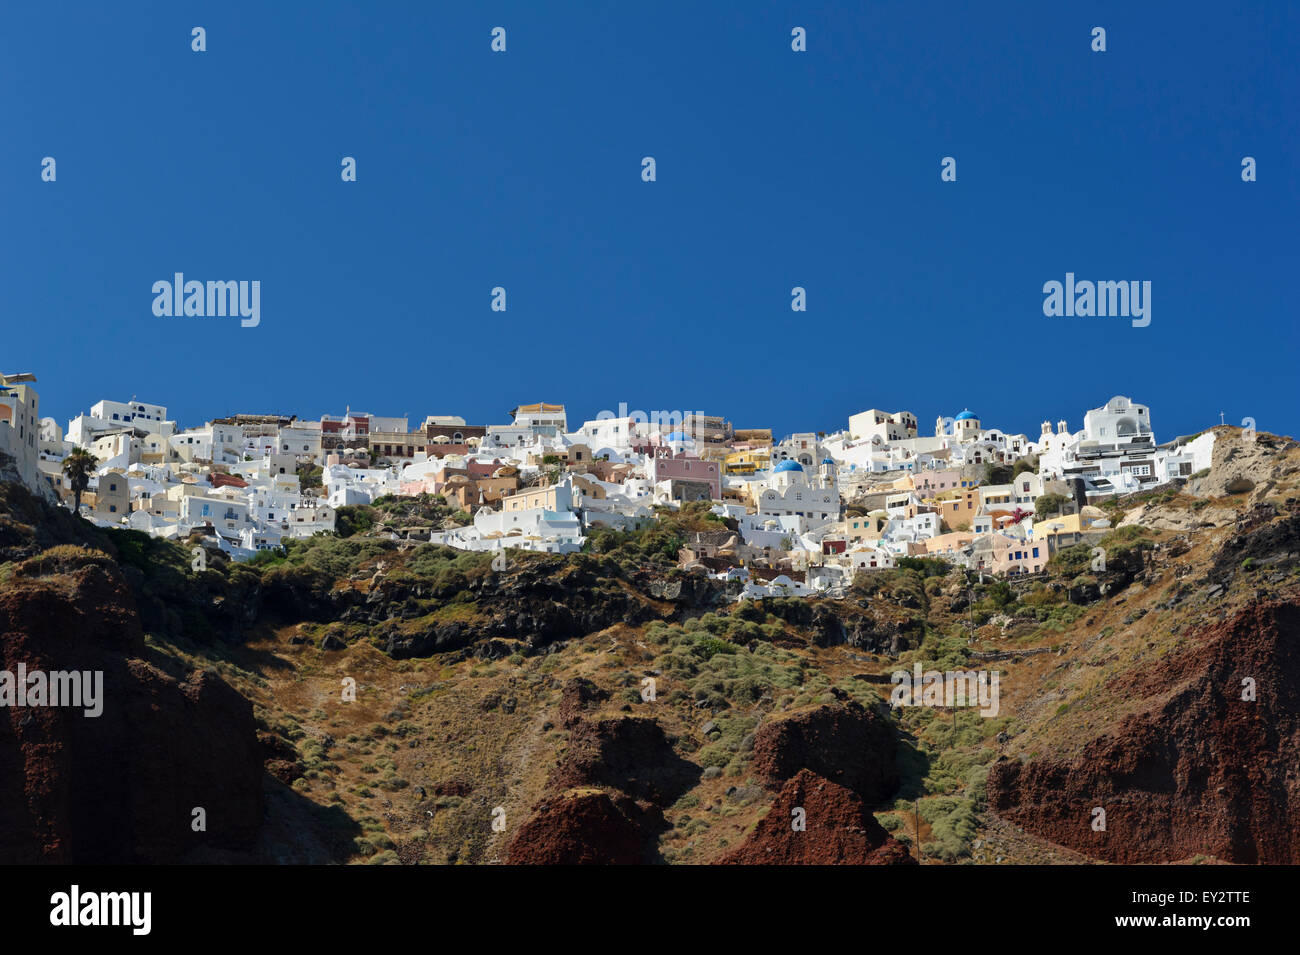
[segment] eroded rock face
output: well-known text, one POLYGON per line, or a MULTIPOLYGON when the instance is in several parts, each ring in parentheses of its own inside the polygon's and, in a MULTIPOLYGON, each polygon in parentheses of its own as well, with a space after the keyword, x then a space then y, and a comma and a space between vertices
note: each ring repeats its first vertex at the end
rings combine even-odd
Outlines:
POLYGON ((1210 497, 1247 493, 1259 486, 1267 486, 1277 478, 1279 465, 1285 454, 1296 445, 1289 439, 1258 432, 1255 440, 1246 440, 1242 432, 1235 428, 1215 428, 1216 437, 1211 456, 1211 466, 1209 474, 1192 482, 1196 493, 1210 497))
POLYGON ((858 794, 803 768, 784 783, 770 810, 740 846, 718 860, 718 864, 817 865, 874 865, 917 864, 904 846, 887 833, 858 794), (794 822, 801 816, 805 827, 802 831, 795 829, 794 822))
POLYGON ((566 728, 571 728, 581 721, 582 713, 592 706, 608 699, 610 695, 608 691, 601 689, 589 679, 576 677, 569 680, 562 688, 562 697, 558 712, 561 724, 566 728))
POLYGON ((569 731, 567 745, 545 784, 546 795, 534 806, 530 818, 511 843, 506 861, 527 864, 632 864, 658 861, 658 835, 667 826, 662 811, 700 781, 701 768, 676 754, 673 743, 654 718, 623 716, 601 718, 588 714, 611 695, 586 678, 574 678, 563 687, 557 716, 569 731))
POLYGON ((700 767, 678 756, 657 721, 651 718, 623 717, 592 721, 581 719, 572 724, 567 748, 556 769, 548 780, 548 786, 557 790, 576 787, 605 786, 661 806, 669 805, 699 781, 700 767))
POLYGON ((261 824, 263 756, 250 703, 211 672, 193 671, 179 680, 145 661, 147 652, 131 592, 115 562, 94 552, 66 553, 44 562, 40 556, 25 563, 0 592, 0 669, 15 673, 20 663, 29 671, 102 671, 102 715, 85 717, 84 708, 32 707, 0 709, 0 863, 174 863, 252 850, 261 824), (205 809, 207 832, 192 831, 193 809, 205 809))
POLYGON ((1210 574, 1213 579, 1224 580, 1239 570, 1243 562, 1249 559, 1262 567, 1289 570, 1300 562, 1300 511, 1293 509, 1279 520, 1273 520, 1277 510, 1270 505, 1258 505, 1239 520, 1237 529, 1222 545, 1210 574))
POLYGON ((889 720, 879 712, 851 700, 820 707, 761 725, 755 735, 753 771, 769 785, 776 788, 805 768, 853 791, 873 805, 890 797, 899 785, 896 763, 897 737, 889 720))
MULTIPOLYGON (((527 564, 473 584, 475 615, 471 621, 429 621, 427 625, 394 628, 386 636, 385 651, 398 660, 463 649, 493 639, 521 641, 525 650, 534 651, 622 624, 637 625, 651 620, 670 619, 682 611, 710 606, 718 599, 722 589, 709 580, 689 579, 674 581, 676 598, 652 599, 653 578, 636 574, 621 587, 617 582, 623 572, 614 565, 593 559, 569 565, 560 560, 527 564)), ((334 601, 352 601, 351 609, 326 611, 318 619, 339 619, 371 623, 382 628, 392 622, 395 610, 410 599, 410 583, 387 580, 366 597, 364 605, 356 605, 357 598, 333 594, 334 601)))
MULTIPOLYGON (((807 600, 801 599, 768 602, 763 608, 762 615, 769 613, 807 631, 814 645, 824 647, 844 645, 869 652, 895 655, 919 642, 923 632, 920 622, 904 615, 888 616, 878 615, 870 605, 856 603, 850 600, 834 601, 807 600)), ((744 610, 737 615, 744 617, 744 610)))
POLYGON ((569 792, 545 799, 535 807, 533 816, 521 826, 508 851, 507 863, 527 865, 631 865, 652 862, 655 835, 662 826, 662 816, 656 810, 642 806, 628 796, 601 792, 569 792))
POLYGON ((1249 606, 1222 624, 1202 629, 1192 638, 1190 648, 1133 671, 1112 690, 1125 698, 1151 700, 1151 707, 1124 719, 1116 733, 1095 737, 1075 760, 1044 758, 1025 763, 1002 758, 989 769, 988 798, 991 811, 1033 833, 1094 857, 1122 863, 1165 863, 1203 854, 1236 863, 1300 864, 1300 606, 1273 600, 1249 606), (1093 808, 1105 809, 1106 831, 1093 831, 1093 808), (1243 700, 1243 680, 1254 680, 1255 701, 1243 700))

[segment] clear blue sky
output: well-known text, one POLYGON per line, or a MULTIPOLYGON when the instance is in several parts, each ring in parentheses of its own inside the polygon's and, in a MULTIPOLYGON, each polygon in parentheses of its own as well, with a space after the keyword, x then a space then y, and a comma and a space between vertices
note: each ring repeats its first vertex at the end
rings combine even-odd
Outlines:
POLYGON ((474 423, 501 422, 517 402, 565 401, 572 422, 616 407, 703 411, 779 432, 844 428, 848 414, 870 407, 913 410, 927 433, 935 416, 972 407, 987 425, 1035 434, 1042 418, 1070 420, 1120 392, 1149 405, 1161 439, 1251 415, 1262 430, 1297 433, 1300 13, 1295 3, 716 3, 169 3, 8 3, 0 17, 0 273, 4 281, 2 371, 37 373, 45 412, 63 421, 103 397, 164 403, 184 426, 238 411, 299 413, 461 414, 474 423), (154 317, 151 285, 180 271, 191 278, 260 280, 261 326, 225 319, 154 317), (1042 284, 1070 271, 1082 279, 1152 281, 1152 321, 1044 317, 1042 284), (340 181, 341 157, 357 157, 358 182, 340 181), (958 182, 940 182, 941 157, 957 158, 958 182), (807 28, 808 52, 790 51, 791 27, 807 28), (507 28, 507 53, 490 52, 492 27, 507 28), (642 183, 640 159, 655 156, 659 181, 642 183), (490 311, 490 289, 506 287, 508 311, 490 311), (808 291, 806 314, 789 310, 794 285, 808 291), (1258 159, 1258 182, 1240 181, 1245 155, 1258 159), (1107 52, 1090 51, 1092 27, 1107 28, 1107 52), (207 29, 207 53, 189 49, 194 25, 207 29), (40 181, 42 157, 56 157, 57 182, 40 181))

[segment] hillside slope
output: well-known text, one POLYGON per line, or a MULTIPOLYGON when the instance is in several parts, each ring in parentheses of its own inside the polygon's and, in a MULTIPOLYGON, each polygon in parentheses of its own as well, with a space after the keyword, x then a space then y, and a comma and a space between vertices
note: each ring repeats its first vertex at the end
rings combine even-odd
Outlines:
POLYGON ((4 667, 97 669, 105 673, 105 714, 96 721, 63 709, 0 712, 0 861, 200 861, 430 863, 944 863, 1162 861, 1296 862, 1299 829, 1296 629, 1300 604, 1300 450, 1268 434, 1249 446, 1226 428, 1209 474, 1107 505, 1118 528, 1105 539, 1106 570, 1093 571, 1089 546, 1065 550, 1040 578, 1004 583, 924 560, 858 578, 847 598, 731 603, 723 586, 674 569, 674 536, 706 525, 695 507, 644 533, 604 536, 596 553, 522 556, 494 571, 485 556, 361 534, 296 542, 286 554, 235 566, 213 553, 205 571, 191 571, 188 548, 127 532, 97 530, 9 485, 0 485, 0 650, 4 667), (890 706, 891 672, 922 670, 997 670, 1001 689, 996 714, 969 707, 890 706), (207 831, 191 829, 193 808, 206 809, 207 831), (1092 828, 1097 806, 1106 810, 1106 830, 1092 828), (1240 698, 1248 677, 1256 698, 1240 698))

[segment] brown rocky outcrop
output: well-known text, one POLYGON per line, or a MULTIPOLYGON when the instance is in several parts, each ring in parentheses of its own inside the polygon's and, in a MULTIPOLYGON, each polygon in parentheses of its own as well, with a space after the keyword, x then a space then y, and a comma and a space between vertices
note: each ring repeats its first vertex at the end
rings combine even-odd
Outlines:
POLYGON ((1240 518, 1232 535, 1225 540, 1217 555, 1208 577, 1217 581, 1227 580, 1248 560, 1262 568, 1288 570, 1300 563, 1300 512, 1293 509, 1274 520, 1277 510, 1270 505, 1257 505, 1240 518))
POLYGON ((0 670, 102 672, 102 715, 86 717, 84 707, 7 707, 0 710, 0 862, 120 863, 193 861, 252 850, 262 819, 262 754, 250 703, 211 672, 192 671, 178 679, 146 661, 147 651, 132 595, 116 562, 97 552, 63 545, 19 564, 0 593, 0 670), (193 809, 206 811, 206 832, 192 831, 193 809))
POLYGON ((603 792, 580 791, 560 794, 543 800, 534 807, 534 814, 519 830, 509 848, 506 861, 511 864, 534 865, 630 865, 652 862, 654 838, 663 823, 661 814, 656 810, 642 806, 628 796, 603 792))
POLYGON ((918 644, 924 633, 920 619, 897 612, 897 608, 919 609, 921 605, 911 599, 911 595, 901 595, 892 605, 893 614, 880 614, 867 602, 860 603, 853 600, 816 600, 804 598, 768 601, 760 608, 742 608, 734 615, 761 623, 769 613, 808 633, 812 643, 819 647, 847 646, 864 651, 894 655, 918 644))
POLYGON ((887 717, 852 700, 822 706, 761 725, 755 734, 753 769, 758 776, 774 788, 806 769, 854 791, 871 804, 876 804, 890 797, 899 785, 896 762, 897 740, 895 731, 887 717))
POLYGON ((303 765, 291 743, 282 736, 266 731, 259 730, 256 735, 261 748, 263 763, 266 772, 283 783, 288 784, 303 774, 303 765))
POLYGON ((1204 854, 1235 863, 1300 863, 1300 606, 1286 600, 1253 603, 1223 623, 1194 632, 1188 647, 1135 670, 1111 688, 1116 697, 1149 701, 1145 708, 1124 718, 1116 731, 1092 739, 1075 759, 1042 758, 1026 763, 1002 758, 989 769, 988 802, 993 812, 1032 833, 1094 857, 1122 863, 1167 862, 1204 854), (1105 809, 1105 831, 1092 829, 1094 807, 1105 809), (1244 681, 1253 680, 1255 700, 1243 700, 1244 681))
POLYGON ((701 768, 676 754, 673 743, 654 718, 630 716, 591 718, 586 713, 611 695, 585 678, 575 678, 563 686, 558 716, 569 731, 567 746, 545 783, 546 795, 533 807, 532 816, 511 841, 506 861, 525 864, 628 864, 658 861, 657 838, 666 825, 662 810, 699 781, 701 768))
MULTIPOLYGON (((331 591, 321 596, 322 581, 315 581, 312 601, 299 597, 292 606, 311 603, 311 619, 373 624, 380 629, 386 651, 397 660, 459 650, 493 639, 520 641, 523 649, 531 652, 622 624, 635 625, 658 619, 669 619, 682 610, 707 606, 719 598, 721 589, 712 581, 687 578, 674 588, 675 598, 651 599, 655 580, 644 574, 627 575, 615 563, 588 555, 524 562, 504 572, 471 581, 466 591, 474 596, 474 619, 445 621, 435 616, 409 619, 400 627, 396 621, 420 584, 389 577, 363 597, 356 592, 331 591)), ((432 591, 428 595, 447 599, 455 594, 432 591)))
POLYGON ((904 846, 887 833, 857 794, 806 769, 802 769, 784 783, 768 813, 739 847, 718 860, 717 864, 770 865, 874 865, 917 864, 904 846), (803 831, 794 829, 798 809, 803 811, 803 831))
POLYGON ((616 717, 607 719, 575 721, 571 729, 567 748, 547 782, 549 788, 556 790, 578 787, 606 786, 635 797, 663 806, 670 804, 698 781, 701 769, 678 755, 656 720, 642 717, 616 717))
POLYGON ((561 725, 570 729, 579 722, 584 711, 609 698, 609 692, 598 687, 591 680, 577 676, 564 683, 558 711, 561 725))
POLYGON ((1260 486, 1268 486, 1277 478, 1280 465, 1285 455, 1295 447, 1295 441, 1259 431, 1251 441, 1242 429, 1221 426, 1213 429, 1216 433, 1209 473, 1190 482, 1191 489, 1200 496, 1213 497, 1246 493, 1260 486))

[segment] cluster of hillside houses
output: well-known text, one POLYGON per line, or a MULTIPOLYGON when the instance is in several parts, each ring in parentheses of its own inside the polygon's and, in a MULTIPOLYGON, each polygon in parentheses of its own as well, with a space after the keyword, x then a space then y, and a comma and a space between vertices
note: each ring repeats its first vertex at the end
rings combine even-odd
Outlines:
POLYGON ((739 582, 741 596, 840 592, 856 571, 892 567, 900 557, 929 555, 993 574, 1036 574, 1057 550, 1107 532, 1101 500, 1193 475, 1209 466, 1214 432, 1157 445, 1147 407, 1120 395, 1084 414, 1082 430, 1045 421, 1034 438, 986 427, 970 409, 936 420, 932 435, 923 436, 912 413, 868 410, 851 416, 842 431, 796 433, 775 441, 769 429, 735 429, 725 419, 701 414, 601 416, 572 426, 562 404, 519 405, 504 424, 469 425, 462 417, 431 415, 413 429, 409 419, 351 412, 314 420, 243 413, 186 429, 169 419, 165 405, 103 399, 63 427, 40 413, 32 375, 0 377, 0 472, 71 508, 73 498, 61 462, 77 446, 95 455, 96 466, 82 500, 83 516, 101 525, 130 528, 181 541, 197 533, 239 560, 298 537, 334 531, 338 510, 392 496, 438 495, 462 517, 454 526, 421 533, 423 539, 467 550, 577 552, 595 525, 632 529, 656 519, 656 508, 704 500, 721 519, 716 530, 695 534, 680 553, 681 567, 739 582), (1052 513, 1038 513, 1035 502, 1051 494, 1052 513))

